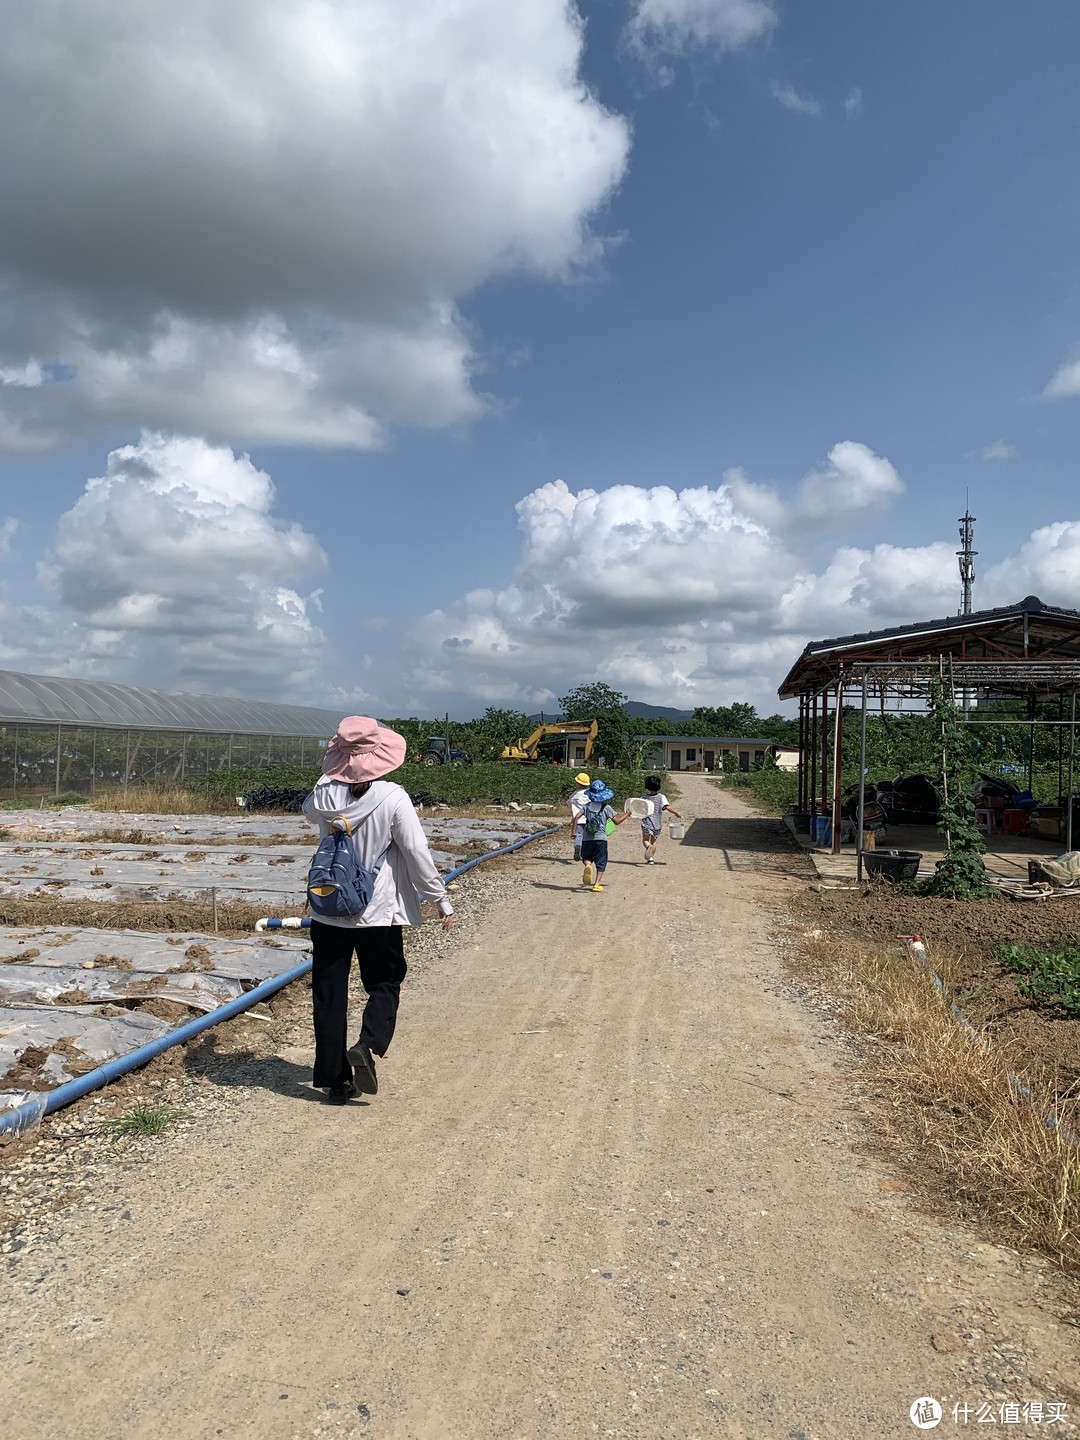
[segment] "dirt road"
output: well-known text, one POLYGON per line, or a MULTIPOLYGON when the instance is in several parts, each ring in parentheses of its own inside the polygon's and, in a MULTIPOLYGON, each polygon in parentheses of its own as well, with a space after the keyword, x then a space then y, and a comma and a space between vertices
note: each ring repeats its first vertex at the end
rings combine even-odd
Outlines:
POLYGON ((805 862, 782 847, 775 829, 702 780, 687 776, 681 808, 694 818, 684 844, 661 843, 662 866, 643 867, 633 821, 614 836, 607 892, 583 892, 569 860, 521 859, 532 885, 514 891, 405 994, 399 1033, 374 1101, 335 1110, 304 1088, 310 1052, 298 1046, 264 1067, 264 1087, 182 1144, 163 1140, 156 1160, 124 1174, 111 1211, 74 1215, 48 1264, 24 1254, 5 1306, 9 1359, 0 1374, 0 1403, 22 1440, 238 1437, 494 1440, 498 1437, 887 1437, 914 1434, 907 1411, 918 1395, 974 1404, 1040 1398, 1025 1351, 1062 1381, 1068 1348, 1031 1298, 1041 1268, 912 1212, 881 1165, 859 1153, 846 1046, 825 1013, 802 1002, 783 980, 774 917, 762 900, 805 862), (987 1347, 1004 1334, 1014 1342, 1016 1375, 1006 1377, 987 1347))

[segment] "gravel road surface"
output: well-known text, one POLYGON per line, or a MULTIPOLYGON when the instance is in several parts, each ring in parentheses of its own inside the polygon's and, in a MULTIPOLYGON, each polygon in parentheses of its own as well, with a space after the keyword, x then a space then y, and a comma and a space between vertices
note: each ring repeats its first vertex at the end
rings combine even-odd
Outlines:
POLYGON ((398 1036, 373 1100, 333 1109, 307 1087, 310 1054, 303 1029, 275 1057, 239 1069, 230 1101, 108 1176, 107 1200, 70 1211, 54 1238, 13 1255, 3 1306, 8 1359, 0 1372, 0 1405, 22 1440, 201 1440, 205 1437, 473 1440, 584 1436, 817 1440, 914 1435, 908 1411, 916 1397, 994 1406, 1061 1396, 1077 1383, 1074 1344, 1053 1321, 1048 1268, 915 1212, 883 1166, 863 1152, 853 1054, 825 1008, 784 982, 776 896, 803 874, 777 827, 698 777, 682 778, 687 840, 660 843, 661 866, 644 867, 634 821, 614 835, 607 892, 583 891, 571 860, 524 851, 502 896, 470 918, 467 883, 460 888, 464 922, 405 990, 398 1036))

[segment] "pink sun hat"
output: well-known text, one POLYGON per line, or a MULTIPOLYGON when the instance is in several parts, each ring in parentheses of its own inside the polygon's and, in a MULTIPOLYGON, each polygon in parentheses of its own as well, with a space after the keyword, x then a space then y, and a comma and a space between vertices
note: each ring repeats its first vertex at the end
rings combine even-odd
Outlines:
POLYGON ((407 740, 395 731, 379 725, 374 718, 350 715, 341 720, 336 734, 329 743, 323 764, 323 776, 349 784, 359 784, 377 779, 397 769, 406 759, 407 740))

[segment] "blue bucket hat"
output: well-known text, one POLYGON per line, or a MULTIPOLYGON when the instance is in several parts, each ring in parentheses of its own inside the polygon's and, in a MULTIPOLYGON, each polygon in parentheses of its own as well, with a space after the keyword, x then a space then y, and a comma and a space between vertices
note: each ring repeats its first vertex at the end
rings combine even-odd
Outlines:
POLYGON ((614 797, 614 792, 600 778, 592 782, 588 787, 587 791, 590 801, 595 802, 606 802, 614 797))

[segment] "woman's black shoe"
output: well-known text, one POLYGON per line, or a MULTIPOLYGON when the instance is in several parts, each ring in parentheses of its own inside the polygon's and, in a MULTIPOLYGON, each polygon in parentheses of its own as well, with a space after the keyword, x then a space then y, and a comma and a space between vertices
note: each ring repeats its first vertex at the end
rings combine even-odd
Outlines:
POLYGON ((330 1087, 327 1096, 327 1103, 333 1105, 344 1105, 352 1098, 360 1093, 355 1081, 351 1081, 346 1084, 342 1084, 330 1087))
POLYGON ((354 1083, 362 1093, 375 1095, 379 1089, 373 1057, 367 1044, 359 1040, 355 1045, 347 1050, 347 1057, 354 1070, 354 1083))

